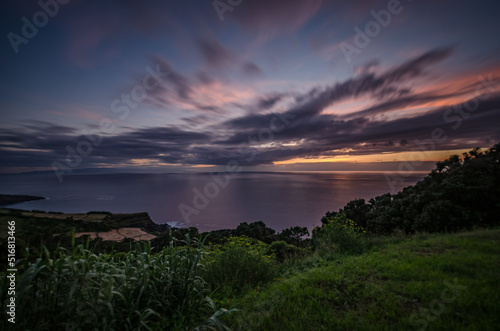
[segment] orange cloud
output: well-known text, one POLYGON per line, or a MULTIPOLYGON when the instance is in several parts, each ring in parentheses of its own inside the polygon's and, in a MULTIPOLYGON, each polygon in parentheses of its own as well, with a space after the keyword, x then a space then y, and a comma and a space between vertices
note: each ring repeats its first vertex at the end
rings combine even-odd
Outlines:
POLYGON ((455 150, 425 151, 412 151, 389 153, 385 153, 362 155, 353 155, 345 154, 332 157, 297 158, 284 161, 273 162, 276 165, 282 165, 302 163, 322 163, 327 162, 331 163, 342 162, 368 163, 379 162, 383 162, 426 161, 439 161, 447 158, 451 155, 456 154, 461 155, 461 154, 469 151, 469 149, 457 149, 455 150))

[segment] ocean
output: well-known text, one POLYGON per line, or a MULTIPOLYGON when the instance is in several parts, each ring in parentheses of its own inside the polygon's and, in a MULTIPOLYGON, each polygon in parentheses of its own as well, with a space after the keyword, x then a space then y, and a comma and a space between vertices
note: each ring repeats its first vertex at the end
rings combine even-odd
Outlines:
MULTIPOLYGON (((66 176, 61 184, 54 174, 30 174, 0 175, 0 194, 17 194, 42 196, 48 199, 15 204, 7 207, 20 209, 54 211, 69 213, 96 211, 106 211, 117 213, 147 212, 154 222, 161 224, 166 223, 176 226, 195 226, 202 231, 236 227, 241 222, 263 221, 266 225, 279 231, 292 226, 305 226, 310 230, 321 224, 320 219, 328 211, 338 210, 351 200, 358 198, 368 199, 392 191, 383 173, 351 172, 263 173, 235 173, 228 177, 215 177, 207 173, 163 174, 75 174, 66 176)), ((406 176, 404 182, 398 182, 393 193, 424 178, 425 174, 420 173, 406 176)))

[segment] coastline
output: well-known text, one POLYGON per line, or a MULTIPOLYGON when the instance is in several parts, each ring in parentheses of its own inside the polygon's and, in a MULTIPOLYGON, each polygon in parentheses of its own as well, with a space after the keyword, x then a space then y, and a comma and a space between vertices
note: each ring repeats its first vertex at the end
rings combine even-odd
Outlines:
POLYGON ((2 206, 6 206, 15 204, 29 201, 42 200, 47 199, 44 197, 28 195, 18 195, 0 194, 0 207, 2 206))

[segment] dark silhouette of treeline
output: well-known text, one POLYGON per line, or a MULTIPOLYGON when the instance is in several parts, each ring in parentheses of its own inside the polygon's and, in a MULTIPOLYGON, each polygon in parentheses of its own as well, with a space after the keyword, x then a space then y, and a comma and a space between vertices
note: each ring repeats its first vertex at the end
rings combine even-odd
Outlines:
POLYGON ((406 187, 400 192, 396 194, 389 193, 372 198, 367 202, 363 199, 357 199, 349 202, 343 208, 336 212, 328 212, 322 220, 322 224, 332 218, 338 213, 342 213, 372 234, 389 234, 399 231, 409 234, 417 232, 450 232, 478 227, 487 227, 500 224, 500 143, 483 152, 480 148, 476 148, 460 156, 454 154, 445 160, 436 163, 436 167, 426 178, 414 185, 406 187))
POLYGON ((160 248, 169 244, 171 236, 182 241, 187 233, 191 237, 204 237, 208 236, 206 240, 207 243, 224 244, 232 237, 237 237, 244 236, 262 241, 267 244, 279 241, 283 241, 287 244, 299 247, 307 247, 310 243, 310 239, 304 237, 309 235, 308 227, 303 227, 297 226, 285 229, 279 232, 269 227, 262 221, 252 222, 253 223, 241 222, 236 229, 224 229, 205 232, 200 234, 196 227, 182 228, 172 228, 171 231, 164 231, 159 237, 152 240, 152 246, 160 248))

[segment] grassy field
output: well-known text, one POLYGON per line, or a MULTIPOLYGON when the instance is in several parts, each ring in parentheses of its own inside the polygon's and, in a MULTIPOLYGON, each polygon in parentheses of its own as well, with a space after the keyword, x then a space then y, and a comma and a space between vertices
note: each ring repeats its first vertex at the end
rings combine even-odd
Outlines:
POLYGON ((434 330, 438 329, 497 330, 500 324, 500 230, 479 230, 479 231, 454 234, 420 235, 413 238, 394 238, 378 239, 370 251, 359 256, 351 256, 331 254, 321 257, 316 256, 308 257, 301 261, 290 261, 281 266, 278 277, 268 287, 251 289, 244 297, 221 298, 228 307, 242 310, 228 316, 224 321, 237 330, 370 330, 374 329, 399 330, 434 330))
MULTIPOLYGON (((223 244, 201 242, 186 235, 186 241, 177 241, 157 252, 153 251, 150 243, 138 243, 129 252, 95 253, 79 244, 69 249, 60 248, 52 252, 44 248, 32 258, 18 260, 17 297, 17 324, 0 323, 0 329, 27 330, 71 329, 77 326, 84 328, 140 330, 224 330, 228 327, 234 330, 455 330, 497 330, 500 320, 500 228, 458 233, 366 238, 360 237, 364 253, 341 250, 342 245, 323 245, 321 250, 291 248, 277 242, 269 244, 247 237, 231 237, 223 244), (280 247, 290 254, 283 262, 275 249, 280 247)), ((7 282, 6 273, 0 273, 0 299, 2 311, 7 306, 7 282)))

